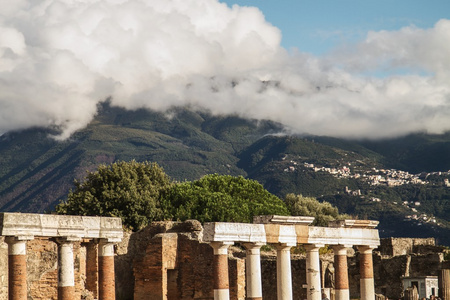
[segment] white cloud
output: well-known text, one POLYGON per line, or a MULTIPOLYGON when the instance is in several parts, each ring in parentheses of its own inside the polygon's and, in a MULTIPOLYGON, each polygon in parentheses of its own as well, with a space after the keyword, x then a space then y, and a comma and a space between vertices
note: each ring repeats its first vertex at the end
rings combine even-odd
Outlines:
POLYGON ((279 121, 293 132, 348 137, 390 137, 417 131, 439 133, 450 129, 450 89, 448 85, 450 74, 450 20, 441 20, 431 29, 409 27, 393 32, 369 32, 365 40, 319 58, 299 52, 289 54, 280 46, 281 32, 268 23, 258 8, 227 6, 214 0, 78 0, 12 1, 0 0, 0 132, 36 126, 59 126, 62 131, 60 138, 65 138, 88 123, 95 116, 97 103, 111 96, 113 104, 132 109, 141 107, 163 110, 175 105, 189 105, 208 109, 217 114, 236 113, 244 117, 279 121), (363 75, 377 72, 393 75, 383 77, 363 75))

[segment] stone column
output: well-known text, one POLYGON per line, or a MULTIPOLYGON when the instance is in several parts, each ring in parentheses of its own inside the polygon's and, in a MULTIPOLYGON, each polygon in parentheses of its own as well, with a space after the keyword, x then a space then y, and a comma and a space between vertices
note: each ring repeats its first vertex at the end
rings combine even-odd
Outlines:
POLYGON ((292 295, 292 284, 291 263, 290 250, 292 246, 286 243, 276 244, 277 254, 277 300, 292 300, 293 296, 292 295))
POLYGON ((309 244, 305 245, 306 253, 306 268, 307 290, 307 300, 321 300, 321 278, 320 267, 319 248, 324 246, 319 244, 309 244))
POLYGON ((98 241, 95 239, 86 243, 86 289, 92 293, 94 299, 98 299, 98 241))
POLYGON ((109 242, 106 240, 100 240, 98 253, 99 255, 98 263, 99 275, 99 300, 115 300, 115 282, 114 259, 114 243, 109 242))
POLYGON ((8 300, 27 300, 27 268, 26 264, 27 260, 26 246, 26 241, 32 239, 32 237, 15 237, 9 236, 5 238, 5 241, 8 245, 8 300))
POLYGON ((246 299, 249 300, 262 300, 262 291, 261 270, 260 253, 260 249, 263 244, 261 243, 244 243, 242 244, 246 249, 246 284, 247 288, 246 299))
POLYGON ((214 250, 213 270, 214 286, 214 300, 229 300, 229 286, 228 263, 228 247, 234 243, 232 242, 211 242, 210 245, 214 250))
POLYGON ((350 300, 349 287, 348 275, 347 256, 347 249, 351 247, 350 245, 333 245, 334 255, 335 279, 335 300, 350 300))
POLYGON ((79 240, 75 238, 54 238, 58 246, 58 300, 71 300, 75 299, 74 296, 75 289, 74 268, 73 242, 79 240))
POLYGON ((360 300, 375 300, 375 289, 374 284, 373 265, 373 261, 372 254, 374 247, 368 246, 358 246, 358 250, 360 253, 360 300))
POLYGON ((442 269, 438 271, 438 281, 439 297, 444 300, 450 300, 450 269, 442 269))

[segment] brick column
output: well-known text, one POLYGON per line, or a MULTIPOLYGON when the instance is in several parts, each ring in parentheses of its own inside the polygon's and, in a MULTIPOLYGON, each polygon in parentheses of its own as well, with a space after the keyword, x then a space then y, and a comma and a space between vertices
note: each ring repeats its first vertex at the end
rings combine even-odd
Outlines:
POLYGON ((347 256, 347 249, 351 247, 350 245, 333 245, 334 255, 335 279, 335 294, 336 300, 350 300, 349 287, 348 275, 347 256))
POLYGON ((360 253, 360 300, 375 300, 374 276, 373 273, 373 262, 372 253, 374 247, 368 246, 358 246, 358 250, 360 253))
POLYGON ((320 267, 319 248, 324 246, 323 245, 313 244, 305 245, 306 253, 306 270, 307 292, 307 300, 321 300, 321 278, 320 267))
POLYGON ((98 299, 98 241, 95 239, 86 243, 86 289, 92 293, 94 299, 98 299))
POLYGON ((260 249, 263 244, 261 243, 244 243, 242 244, 246 249, 246 285, 247 289, 246 298, 248 300, 262 300, 262 291, 261 270, 260 253, 260 249))
POLYGON ((438 283, 439 293, 439 297, 444 300, 450 300, 450 269, 442 269, 438 271, 438 283))
POLYGON ((114 243, 109 242, 105 240, 100 240, 99 247, 99 258, 98 262, 99 266, 99 300, 115 300, 115 282, 114 259, 114 243))
POLYGON ((229 286, 228 263, 228 247, 234 243, 232 242, 211 242, 210 245, 214 250, 213 270, 214 284, 214 300, 229 300, 229 286))
POLYGON ((74 268, 73 242, 79 239, 65 238, 54 238, 58 246, 58 300, 71 300, 75 299, 74 296, 75 289, 74 268))
POLYGON ((291 263, 290 250, 293 245, 289 245, 285 243, 276 245, 277 253, 277 300, 293 300, 292 291, 292 284, 291 263))
POLYGON ((26 247, 26 241, 32 239, 32 237, 14 237, 10 236, 5 238, 5 241, 8 245, 8 300, 27 300, 27 269, 26 264, 27 260, 26 247))

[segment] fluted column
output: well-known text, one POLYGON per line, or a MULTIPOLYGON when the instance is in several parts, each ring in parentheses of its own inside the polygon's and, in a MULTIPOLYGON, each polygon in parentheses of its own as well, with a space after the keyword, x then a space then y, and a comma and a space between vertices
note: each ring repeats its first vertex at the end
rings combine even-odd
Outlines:
POLYGON ((372 254, 374 247, 368 246, 358 246, 358 250, 360 253, 360 300, 374 300, 375 298, 374 276, 373 271, 373 261, 372 254))
POLYGON ((321 300, 321 280, 320 267, 319 248, 324 246, 319 244, 309 244, 305 245, 306 253, 306 268, 307 290, 307 300, 321 300))
POLYGON ((243 243, 243 245, 246 249, 246 285, 247 289, 246 298, 248 300, 262 300, 262 289, 261 272, 260 249, 263 244, 261 243, 243 243))
POLYGON ((27 300, 27 268, 26 264, 27 260, 26 246, 26 241, 33 238, 29 237, 21 238, 23 237, 14 237, 10 236, 5 238, 5 241, 8 245, 8 300, 27 300))
POLYGON ((58 300, 73 300, 74 298, 75 287, 74 270, 73 242, 79 239, 63 238, 56 238, 55 240, 58 246, 58 300))
POLYGON ((228 263, 228 247, 234 243, 232 242, 211 242, 210 245, 214 250, 213 270, 214 282, 214 300, 229 300, 229 286, 228 263))
POLYGON ((450 269, 442 269, 438 271, 438 283, 439 293, 439 297, 444 300, 450 300, 450 269))
POLYGON ((99 257, 98 262, 98 266, 99 282, 98 286, 99 290, 99 300, 115 300, 115 282, 114 259, 114 243, 109 242, 106 240, 100 240, 98 252, 99 257))
POLYGON ((292 283, 291 264, 290 249, 293 246, 285 243, 276 245, 277 253, 277 300, 292 300, 293 296, 292 295, 292 283))
POLYGON ((335 294, 336 300, 350 300, 349 287, 348 275, 347 254, 347 249, 351 247, 350 245, 333 245, 334 255, 335 279, 335 294))

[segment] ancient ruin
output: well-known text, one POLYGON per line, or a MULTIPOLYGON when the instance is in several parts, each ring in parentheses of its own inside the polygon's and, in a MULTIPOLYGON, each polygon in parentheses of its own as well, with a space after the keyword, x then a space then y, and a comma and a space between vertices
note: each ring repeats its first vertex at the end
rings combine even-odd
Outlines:
POLYGON ((1 239, 6 243, 0 243, 0 272, 6 276, 0 276, 0 299, 114 299, 121 300, 168 299, 267 299, 322 299, 322 292, 331 300, 344 299, 375 299, 376 294, 399 299, 407 287, 402 285, 402 278, 419 277, 439 278, 439 287, 434 289, 444 300, 448 299, 450 283, 450 264, 444 261, 441 249, 430 239, 379 239, 376 221, 358 220, 347 220, 331 222, 328 227, 311 226, 312 217, 258 216, 253 224, 216 222, 201 224, 194 220, 183 222, 157 222, 136 233, 123 232, 120 219, 114 218, 3 213, 0 216, 1 239))

